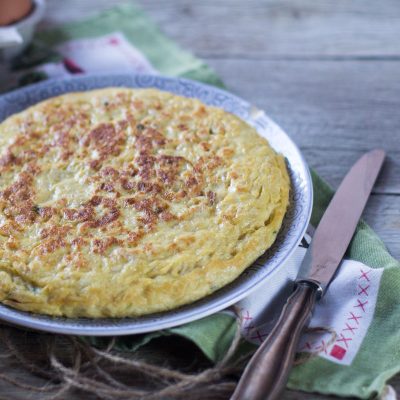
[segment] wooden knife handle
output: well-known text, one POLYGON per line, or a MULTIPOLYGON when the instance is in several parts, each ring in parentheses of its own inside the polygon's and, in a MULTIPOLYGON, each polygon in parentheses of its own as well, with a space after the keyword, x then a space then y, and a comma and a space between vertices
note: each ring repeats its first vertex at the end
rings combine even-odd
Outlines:
POLYGON ((253 356, 245 369, 231 400, 270 400, 279 399, 282 392, 285 387, 293 362, 296 350, 303 327, 308 321, 312 313, 315 303, 317 295, 317 285, 303 281, 298 283, 293 293, 288 299, 274 328, 267 338, 262 344, 253 356))

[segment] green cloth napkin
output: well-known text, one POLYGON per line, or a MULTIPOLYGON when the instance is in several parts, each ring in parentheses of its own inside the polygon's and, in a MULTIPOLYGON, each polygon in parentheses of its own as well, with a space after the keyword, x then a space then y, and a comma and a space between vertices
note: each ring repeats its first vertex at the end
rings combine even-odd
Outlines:
MULTIPOLYGON (((367 225, 361 221, 348 252, 348 258, 360 261, 373 268, 384 268, 372 323, 357 355, 351 365, 345 366, 334 363, 317 356, 298 366, 294 367, 288 384, 289 388, 312 392, 369 398, 381 393, 388 379, 400 371, 400 263, 392 258, 381 241, 367 225)), ((35 43, 26 54, 16 62, 15 69, 25 72, 28 67, 59 59, 57 52, 49 50, 65 41, 73 39, 95 37, 118 31, 148 58, 152 65, 162 74, 186 77, 222 87, 222 82, 210 68, 201 61, 181 49, 162 35, 155 25, 148 19, 140 9, 130 3, 109 10, 93 18, 84 21, 65 24, 59 28, 37 34, 35 43)), ((211 361, 215 362, 222 358, 233 338, 237 322, 234 317, 226 313, 220 313, 182 326, 143 335, 127 336, 117 339, 116 346, 124 351, 134 351, 139 347, 162 335, 179 335, 193 342, 211 361)), ((332 190, 313 172, 314 206, 311 223, 316 227, 332 195, 332 190)), ((21 82, 30 82, 26 77, 21 82)))

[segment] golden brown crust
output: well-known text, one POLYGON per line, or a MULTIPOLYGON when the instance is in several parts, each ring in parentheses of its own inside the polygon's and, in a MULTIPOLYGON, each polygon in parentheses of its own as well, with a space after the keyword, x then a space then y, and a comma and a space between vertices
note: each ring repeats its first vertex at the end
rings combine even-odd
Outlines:
POLYGON ((89 92, 69 94, 48 100, 6 120, 0 126, 0 301, 20 309, 55 315, 101 317, 131 316, 166 310, 198 299, 232 281, 274 241, 288 204, 289 181, 284 161, 256 131, 238 118, 219 109, 205 106, 201 102, 158 91, 113 88, 89 92))

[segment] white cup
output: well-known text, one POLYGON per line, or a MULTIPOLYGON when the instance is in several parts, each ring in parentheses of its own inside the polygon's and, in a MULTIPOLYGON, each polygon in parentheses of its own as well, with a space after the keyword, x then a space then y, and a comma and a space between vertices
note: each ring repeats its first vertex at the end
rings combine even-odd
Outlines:
POLYGON ((43 16, 45 7, 45 0, 33 0, 33 9, 29 15, 22 19, 10 25, 4 26, 0 26, 0 60, 7 61, 21 53, 30 43, 36 26, 43 16))

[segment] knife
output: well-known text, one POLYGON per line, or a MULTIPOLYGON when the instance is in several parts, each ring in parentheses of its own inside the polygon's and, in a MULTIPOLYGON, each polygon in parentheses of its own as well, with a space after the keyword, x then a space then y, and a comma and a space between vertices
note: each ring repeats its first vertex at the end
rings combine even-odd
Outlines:
POLYGON ((267 338, 255 353, 245 369, 231 400, 272 400, 279 399, 286 385, 302 330, 310 318, 316 302, 324 295, 347 249, 382 165, 386 154, 383 150, 377 149, 365 154, 355 163, 343 180, 322 218, 316 230, 311 243, 302 262, 295 284, 294 292, 288 299, 275 326, 267 338))

